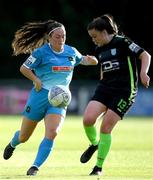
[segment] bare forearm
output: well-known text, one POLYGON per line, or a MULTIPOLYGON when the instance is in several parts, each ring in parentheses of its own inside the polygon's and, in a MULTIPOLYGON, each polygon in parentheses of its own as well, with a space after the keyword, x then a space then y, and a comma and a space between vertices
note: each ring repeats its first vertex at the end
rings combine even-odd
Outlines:
POLYGON ((140 76, 142 84, 147 88, 149 87, 150 82, 150 78, 147 73, 148 73, 150 65, 151 58, 150 54, 148 54, 145 50, 140 56, 141 61, 141 65, 140 76))
POLYGON ((22 65, 20 68, 20 71, 25 77, 34 82, 37 78, 37 76, 32 72, 33 71, 29 69, 22 65))
POLYGON ((140 55, 141 63, 141 72, 139 73, 148 73, 150 65, 151 59, 150 53, 149 55, 146 51, 140 55))
POLYGON ((32 72, 33 71, 27 68, 23 65, 20 67, 20 72, 26 77, 30 80, 33 81, 34 86, 36 90, 37 91, 41 90, 42 86, 42 84, 41 80, 32 72))

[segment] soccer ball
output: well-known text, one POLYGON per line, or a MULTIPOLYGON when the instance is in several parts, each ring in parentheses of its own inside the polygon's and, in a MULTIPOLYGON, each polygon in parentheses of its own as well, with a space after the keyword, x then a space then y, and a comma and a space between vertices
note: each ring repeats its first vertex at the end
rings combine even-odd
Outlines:
POLYGON ((48 100, 51 105, 55 107, 63 107, 63 108, 69 105, 71 101, 71 93, 68 87, 66 87, 62 85, 57 85, 55 86, 54 86, 49 90, 48 95, 48 100))

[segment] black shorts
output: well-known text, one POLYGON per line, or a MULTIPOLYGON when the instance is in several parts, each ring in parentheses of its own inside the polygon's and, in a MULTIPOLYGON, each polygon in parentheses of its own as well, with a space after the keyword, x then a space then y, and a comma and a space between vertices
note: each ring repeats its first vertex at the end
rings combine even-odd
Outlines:
POLYGON ((133 93, 132 95, 129 93, 124 91, 123 93, 122 90, 117 92, 118 91, 113 91, 110 87, 109 91, 107 88, 107 90, 99 85, 96 90, 95 93, 91 99, 91 100, 95 100, 102 103, 103 104, 108 108, 110 109, 119 115, 121 118, 122 119, 132 105, 135 101, 136 93, 133 93))

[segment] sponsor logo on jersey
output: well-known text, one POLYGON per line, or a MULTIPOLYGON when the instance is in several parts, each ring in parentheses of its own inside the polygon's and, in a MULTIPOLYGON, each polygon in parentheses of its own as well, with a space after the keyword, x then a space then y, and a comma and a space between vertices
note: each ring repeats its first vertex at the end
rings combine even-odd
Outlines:
POLYGON ((114 59, 116 60, 108 61, 106 61, 102 63, 102 68, 103 72, 106 72, 115 70, 120 69, 120 65, 118 61, 119 60, 114 59))
POLYGON ((140 48, 137 44, 133 43, 132 42, 129 46, 129 49, 133 52, 137 53, 140 49, 140 48))
POLYGON ((52 71, 55 72, 68 72, 73 70, 73 66, 52 66, 52 71))
POLYGON ((36 60, 36 58, 31 55, 30 55, 26 61, 25 60, 25 64, 29 65, 34 63, 36 60))

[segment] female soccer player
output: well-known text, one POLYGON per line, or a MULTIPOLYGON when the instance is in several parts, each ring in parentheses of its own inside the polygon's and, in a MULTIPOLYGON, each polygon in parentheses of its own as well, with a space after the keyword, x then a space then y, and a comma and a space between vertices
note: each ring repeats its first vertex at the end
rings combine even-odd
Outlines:
POLYGON ((98 60, 101 65, 101 78, 94 94, 91 100, 87 106, 84 115, 83 122, 85 133, 91 144, 87 150, 81 155, 80 161, 83 163, 87 163, 92 156, 94 152, 98 149, 97 160, 96 164, 93 169, 90 175, 98 175, 102 174, 102 170, 103 164, 108 153, 110 149, 111 143, 111 133, 113 129, 119 120, 123 118, 125 114, 132 105, 136 96, 137 90, 137 72, 136 61, 138 58, 141 62, 140 78, 143 85, 148 89, 150 79, 148 75, 147 75, 150 64, 151 57, 148 52, 147 52, 127 37, 119 35, 117 26, 113 19, 112 15, 106 14, 94 19, 88 25, 87 30, 92 40, 96 46, 96 56, 98 60), (101 115, 103 115, 103 121, 101 122, 100 133, 99 139, 97 139, 97 132, 95 126, 94 126, 97 119, 101 115))
POLYGON ((28 169, 27 174, 31 176, 36 175, 40 167, 45 161, 49 155, 53 148, 54 140, 57 135, 60 126, 65 117, 66 113, 66 108, 62 108, 54 107, 49 104, 48 98, 48 92, 51 87, 55 85, 60 85, 69 86, 72 78, 73 72, 74 67, 79 64, 86 65, 95 65, 98 63, 97 59, 93 56, 83 56, 78 52, 76 48, 70 46, 65 44, 66 37, 66 33, 64 25, 56 21, 52 20, 49 20, 44 22, 33 22, 27 23, 18 30, 16 31, 14 41, 13 39, 12 46, 14 51, 14 55, 25 54, 30 54, 30 55, 20 68, 21 73, 27 78, 33 82, 34 86, 32 89, 24 109, 22 122, 21 129, 15 132, 14 136, 10 142, 6 147, 4 151, 3 157, 7 160, 12 156, 13 152, 20 143, 23 143, 29 139, 37 125, 40 120, 44 119, 45 127, 45 133, 44 138, 40 144, 36 157, 31 167, 28 169))

